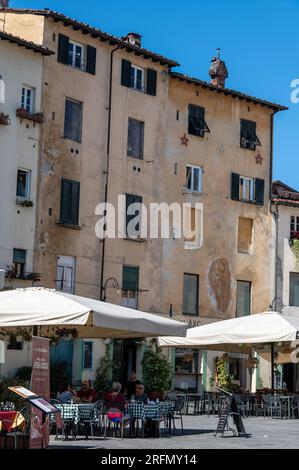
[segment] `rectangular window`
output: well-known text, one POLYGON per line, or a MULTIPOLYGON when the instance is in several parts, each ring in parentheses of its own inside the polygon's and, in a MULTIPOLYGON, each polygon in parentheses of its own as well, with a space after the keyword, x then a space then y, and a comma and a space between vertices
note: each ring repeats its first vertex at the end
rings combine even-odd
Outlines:
POLYGON ((123 265, 122 286, 122 305, 129 308, 138 309, 138 302, 139 280, 139 267, 123 265))
POLYGON ((81 142, 82 140, 82 125, 83 107, 83 103, 78 101, 73 100, 68 97, 65 102, 65 111, 64 134, 64 138, 66 138, 74 141, 81 142))
POLYGON ((198 307, 199 301, 199 275, 189 274, 184 273, 183 292, 183 315, 198 315, 199 311, 198 307))
POLYGON ((75 42, 71 40, 66 36, 59 34, 58 54, 57 55, 58 62, 68 65, 76 69, 84 71, 91 74, 95 75, 96 71, 96 48, 91 46, 87 45, 87 47, 81 44, 75 42))
POLYGON ((237 281, 237 289, 236 300, 237 298, 236 307, 236 316, 238 317, 247 316, 251 314, 251 282, 243 281, 237 281))
POLYGON ((265 184, 264 180, 257 178, 252 178, 244 176, 240 176, 239 174, 233 173, 231 175, 231 198, 238 201, 254 203, 263 207, 264 203, 264 198, 265 184))
POLYGON ((256 134, 256 123, 252 121, 241 119, 241 134, 240 145, 241 147, 246 149, 255 150, 257 145, 258 146, 262 146, 256 134))
POLYGON ((28 200, 30 197, 30 179, 31 174, 30 170, 18 169, 17 175, 17 179, 16 196, 21 199, 28 200))
POLYGON ((27 112, 32 113, 34 112, 34 95, 35 93, 34 88, 29 87, 24 85, 22 88, 21 103, 21 108, 25 109, 27 112))
POLYGON ((69 40, 68 45, 68 65, 69 65, 74 68, 82 70, 85 70, 84 46, 78 43, 72 42, 74 41, 69 40))
POLYGON ((253 220, 248 218, 239 217, 238 220, 238 251, 239 253, 250 254, 252 245, 252 236, 253 224, 253 220))
POLYGON ((290 298, 289 305, 299 307, 299 273, 290 273, 290 298))
POLYGON ((144 122, 131 118, 129 118, 128 125, 128 138, 127 151, 127 155, 139 159, 143 159, 144 135, 144 122))
POLYGON ((11 336, 11 337, 8 344, 7 345, 7 350, 19 350, 17 351, 23 350, 23 342, 19 342, 17 341, 15 336, 11 336))
POLYGON ((79 214, 80 192, 80 182, 75 181, 62 178, 61 183, 61 195, 60 218, 60 223, 67 224, 75 225, 79 225, 79 214))
POLYGON ((132 238, 136 238, 140 237, 141 233, 141 228, 142 206, 142 197, 134 195, 126 194, 126 233, 128 237, 132 238))
POLYGON ((188 190, 195 192, 201 192, 202 190, 202 167, 190 165, 186 165, 186 186, 188 190))
POLYGON ((92 370, 93 368, 93 342, 91 341, 84 341, 83 344, 83 369, 86 370, 92 370))
POLYGON ((194 105, 189 104, 189 108, 188 129, 188 133, 196 136, 203 137, 204 137, 205 132, 210 132, 210 131, 205 121, 205 109, 202 107, 194 105))
POLYGON ((246 176, 240 176, 239 196, 239 200, 248 201, 253 202, 255 199, 254 182, 254 178, 244 177, 246 176))
POLYGON ((75 290, 75 275, 76 261, 75 257, 58 256, 57 261, 57 269, 56 286, 56 290, 68 293, 74 294, 75 290))
POLYGON ((129 61, 122 59, 121 70, 121 85, 130 88, 134 89, 152 96, 156 96, 157 90, 157 71, 152 69, 144 69, 133 64, 129 61))
POLYGON ((131 65, 130 74, 130 87, 138 91, 145 92, 145 71, 143 68, 135 66, 136 65, 131 65))
POLYGON ((13 262, 15 273, 17 277, 21 277, 25 274, 26 256, 26 250, 20 249, 14 249, 13 252, 13 262))
POLYGON ((295 235, 299 236, 299 216, 291 216, 290 219, 290 239, 292 239, 296 236, 295 235))

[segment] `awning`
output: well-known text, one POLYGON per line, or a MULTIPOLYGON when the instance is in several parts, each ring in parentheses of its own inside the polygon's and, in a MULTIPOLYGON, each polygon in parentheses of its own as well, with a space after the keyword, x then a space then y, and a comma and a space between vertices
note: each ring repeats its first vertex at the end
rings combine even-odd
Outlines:
POLYGON ((250 352, 251 347, 257 347, 267 343, 291 342, 296 340, 299 329, 299 316, 282 315, 274 312, 264 312, 264 313, 226 320, 212 323, 198 327, 189 329, 185 338, 174 338, 176 337, 159 338, 160 345, 166 347, 183 347, 236 352, 250 352))
POLYGON ((107 338, 112 337, 155 337, 161 335, 168 335, 185 336, 187 328, 185 324, 161 316, 119 306, 83 297, 76 296, 45 288, 29 288, 0 292, 0 327, 12 327, 66 325, 72 325, 78 329, 81 337, 107 338))

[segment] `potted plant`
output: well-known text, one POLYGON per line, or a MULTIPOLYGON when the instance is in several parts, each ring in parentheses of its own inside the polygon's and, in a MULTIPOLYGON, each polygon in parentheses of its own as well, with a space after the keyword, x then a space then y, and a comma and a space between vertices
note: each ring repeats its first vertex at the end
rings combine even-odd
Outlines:
POLYGON ((96 370, 96 374, 94 386, 96 391, 101 395, 104 396, 106 392, 108 392, 111 390, 113 370, 119 365, 111 359, 109 352, 109 347, 106 343, 106 349, 105 356, 100 359, 99 367, 96 370))
POLYGON ((144 353, 141 365, 142 363, 143 378, 145 389, 150 399, 163 399, 166 392, 170 390, 173 377, 173 370, 172 366, 155 340, 153 339, 144 353))

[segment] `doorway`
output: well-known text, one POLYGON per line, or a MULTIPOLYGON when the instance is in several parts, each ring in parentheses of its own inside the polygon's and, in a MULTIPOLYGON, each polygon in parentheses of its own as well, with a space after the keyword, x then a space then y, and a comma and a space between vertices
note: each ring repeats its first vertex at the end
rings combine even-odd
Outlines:
POLYGON ((124 389, 126 383, 129 375, 131 371, 136 371, 136 361, 137 345, 135 340, 125 340, 121 341, 115 341, 113 345, 113 360, 117 365, 113 372, 113 381, 116 381, 122 384, 122 388, 124 389))

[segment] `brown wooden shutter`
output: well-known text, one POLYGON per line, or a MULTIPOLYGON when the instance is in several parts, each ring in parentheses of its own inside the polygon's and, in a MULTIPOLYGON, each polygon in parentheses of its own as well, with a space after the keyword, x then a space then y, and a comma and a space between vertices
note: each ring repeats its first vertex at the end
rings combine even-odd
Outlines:
POLYGON ((93 47, 88 45, 87 48, 87 53, 86 72, 95 75, 96 71, 96 48, 93 47))
POLYGON ((239 174, 233 173, 232 172, 231 179, 231 199, 236 200, 238 201, 239 199, 240 178, 239 174))
POLYGON ((121 81, 121 85, 128 87, 130 87, 130 82, 131 66, 131 62, 128 61, 124 59, 122 61, 122 66, 121 81))
POLYGON ((68 64, 68 53, 69 39, 67 36, 60 34, 59 34, 58 53, 58 62, 65 64, 68 64))
POLYGON ((147 94, 151 95, 152 96, 156 96, 157 82, 157 73, 155 70, 151 69, 147 69, 147 94))

